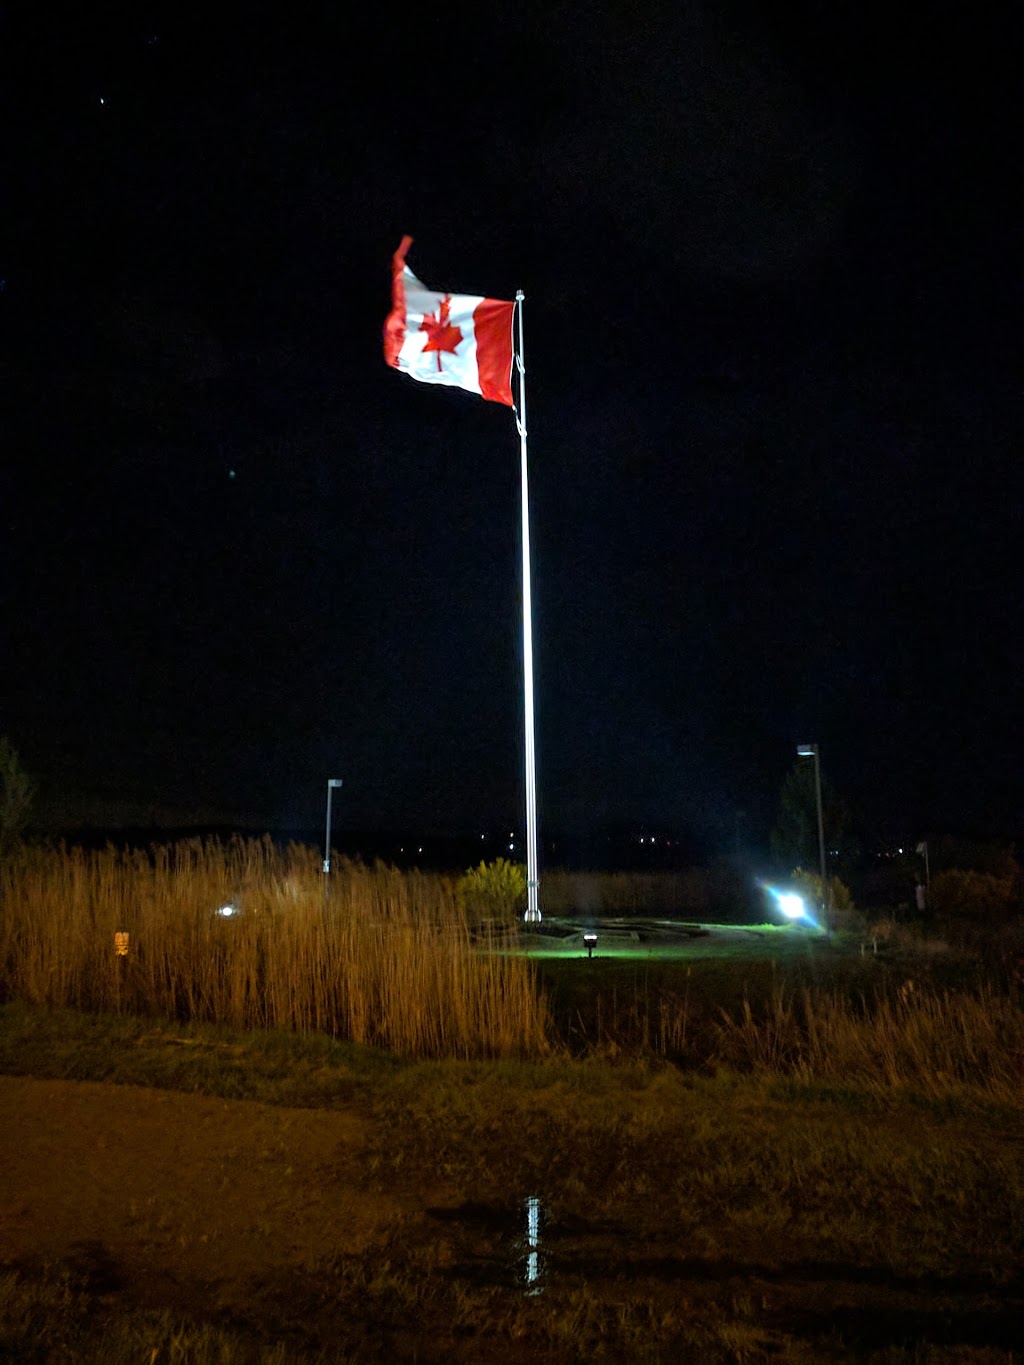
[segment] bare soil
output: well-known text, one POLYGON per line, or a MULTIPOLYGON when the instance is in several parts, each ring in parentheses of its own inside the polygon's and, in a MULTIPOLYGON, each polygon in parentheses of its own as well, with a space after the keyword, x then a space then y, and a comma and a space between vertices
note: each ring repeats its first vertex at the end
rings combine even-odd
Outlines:
POLYGON ((0 1076, 0 1117, 4 1154, 0 1167, 0 1261, 59 1260, 84 1247, 101 1248, 112 1279, 141 1298, 173 1302, 186 1287, 188 1302, 211 1297, 223 1303, 250 1293, 252 1278, 312 1266, 334 1255, 359 1256, 428 1198, 367 1188, 359 1167, 371 1135, 366 1121, 348 1113, 288 1109, 145 1088, 0 1076))
MULTIPOLYGON (((500 1315, 485 1339, 451 1313, 462 1291, 523 1297, 524 1240, 514 1210, 473 1201, 473 1192, 436 1183, 369 1176, 375 1151, 387 1140, 367 1117, 345 1112, 290 1109, 145 1088, 0 1076, 0 1263, 31 1276, 54 1266, 69 1267, 103 1311, 123 1303, 243 1326, 300 1350, 341 1340, 362 1359, 578 1360, 579 1342, 500 1341, 500 1315), (382 1288, 386 1274, 438 1283, 418 1322, 405 1320, 400 1293, 382 1288), (351 1305, 364 1304, 367 1321, 356 1330, 351 1305), (353 1292, 353 1266, 373 1268, 353 1292), (336 1321, 343 1300, 348 1322, 336 1321)), ((737 1321, 736 1358, 860 1359, 929 1342, 927 1360, 1006 1361, 1018 1339, 1023 1285, 907 1280, 876 1269, 793 1259, 780 1269, 777 1248, 739 1248, 731 1259, 702 1259, 678 1244, 651 1244, 625 1223, 599 1224, 580 1218, 543 1229, 541 1267, 610 1316, 626 1298, 650 1305, 652 1346, 675 1314, 689 1323, 704 1314, 719 1326, 709 1339, 707 1359, 731 1358, 722 1322, 737 1321)), ((619 1350, 610 1336, 602 1352, 604 1359, 670 1359, 672 1353, 635 1355, 641 1340, 619 1350)))

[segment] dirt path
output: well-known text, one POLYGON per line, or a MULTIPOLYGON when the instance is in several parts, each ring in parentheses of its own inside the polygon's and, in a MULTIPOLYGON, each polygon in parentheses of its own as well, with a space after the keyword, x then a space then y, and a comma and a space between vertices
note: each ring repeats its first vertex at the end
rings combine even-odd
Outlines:
POLYGON ((604 1350, 621 1333, 625 1360, 657 1340, 707 1341, 699 1356, 710 1359, 777 1353, 799 1360, 845 1359, 851 1342, 861 1354, 916 1342, 941 1342, 954 1353, 934 1360, 1002 1362, 1019 1339, 1021 1281, 995 1289, 986 1279, 938 1282, 899 1278, 886 1268, 800 1260, 797 1247, 783 1266, 770 1249, 733 1247, 730 1259, 702 1259, 681 1243, 653 1239, 629 1224, 591 1222, 577 1216, 543 1229, 537 1263, 551 1285, 539 1299, 522 1294, 533 1243, 520 1208, 473 1203, 473 1191, 422 1183, 423 1167, 403 1186, 376 1157, 388 1137, 359 1115, 325 1110, 298 1110, 147 1088, 0 1076, 0 1262, 34 1278, 63 1267, 102 1312, 117 1314, 121 1305, 178 1311, 304 1347, 345 1340, 352 1359, 481 1361, 500 1345, 504 1360, 577 1360, 588 1328, 604 1350))
POLYGON ((59 1260, 86 1248, 147 1281, 199 1281, 218 1286, 292 1268, 300 1269, 336 1255, 358 1255, 392 1230, 409 1212, 399 1196, 365 1188, 362 1178, 370 1130, 364 1121, 346 1113, 287 1109, 153 1089, 0 1076, 0 1261, 59 1260))

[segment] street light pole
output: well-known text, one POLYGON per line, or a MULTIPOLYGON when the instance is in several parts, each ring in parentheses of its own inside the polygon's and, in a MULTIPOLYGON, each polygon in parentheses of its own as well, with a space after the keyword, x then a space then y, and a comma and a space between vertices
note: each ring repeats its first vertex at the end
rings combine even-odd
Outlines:
POLYGON ((815 744, 798 744, 797 751, 799 757, 814 757, 814 763, 816 800, 822 904, 823 929, 827 936, 830 932, 830 900, 828 886, 824 834, 819 745, 815 744))
POLYGON ((928 843, 925 840, 917 844, 917 853, 923 856, 925 871, 925 887, 930 889, 930 872, 928 843))
POLYGON ((332 799, 333 789, 342 787, 342 778, 328 778, 327 783, 325 853, 323 864, 323 873, 330 874, 330 849, 331 829, 332 799))

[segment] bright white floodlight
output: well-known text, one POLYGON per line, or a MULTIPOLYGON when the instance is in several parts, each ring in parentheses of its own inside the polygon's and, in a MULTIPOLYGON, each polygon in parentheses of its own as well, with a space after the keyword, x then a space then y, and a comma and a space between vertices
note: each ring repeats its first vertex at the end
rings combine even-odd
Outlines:
POLYGON ((233 904, 227 903, 221 906, 217 911, 218 915, 225 918, 229 918, 233 916, 238 912, 236 908, 233 904))
POLYGON ((794 893, 777 893, 776 897, 780 911, 787 919, 796 920, 804 917, 806 912, 804 900, 798 895, 794 893))

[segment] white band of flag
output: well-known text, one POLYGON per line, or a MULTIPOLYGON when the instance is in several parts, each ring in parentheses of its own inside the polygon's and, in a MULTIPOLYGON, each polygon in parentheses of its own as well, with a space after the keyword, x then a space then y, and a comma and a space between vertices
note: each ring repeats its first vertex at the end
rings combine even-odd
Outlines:
POLYGON ((393 258, 392 310, 384 325, 385 361, 418 381, 461 388, 512 407, 513 321, 515 303, 476 296, 446 294, 428 288, 415 277, 404 262, 413 238, 405 236, 393 258))

